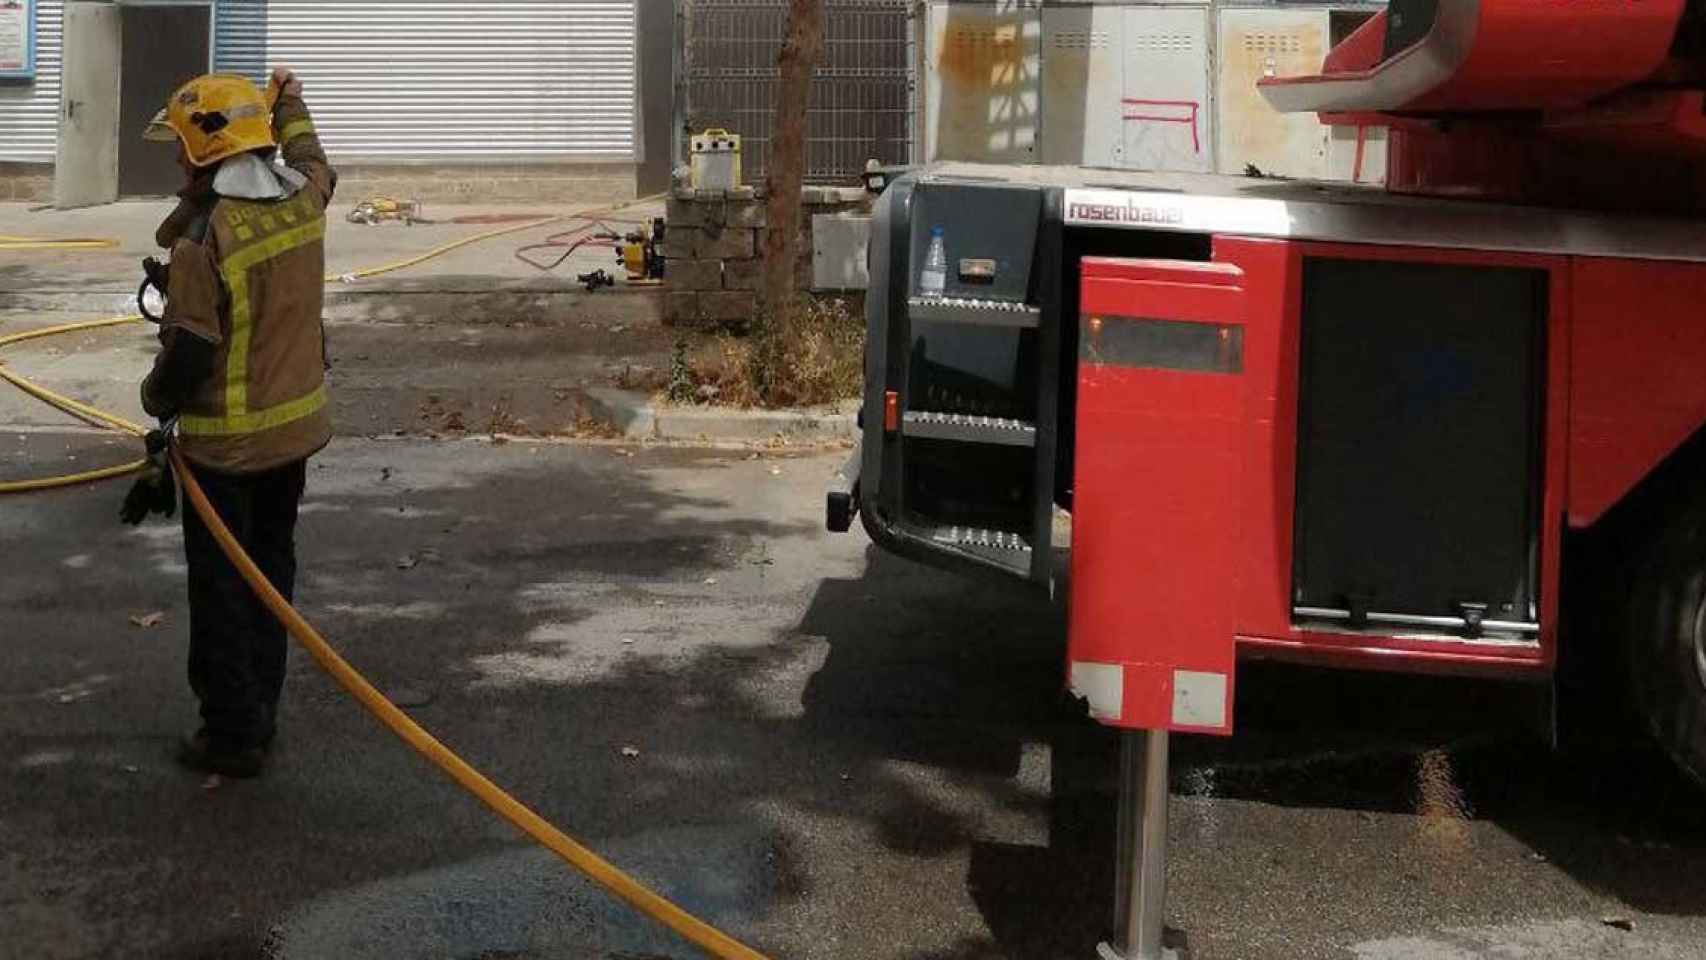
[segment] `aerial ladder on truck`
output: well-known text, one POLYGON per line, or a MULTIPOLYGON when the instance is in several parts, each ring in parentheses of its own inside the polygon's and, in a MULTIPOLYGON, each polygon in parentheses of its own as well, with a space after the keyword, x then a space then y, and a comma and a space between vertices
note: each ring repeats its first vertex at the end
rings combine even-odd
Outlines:
POLYGON ((1651 734, 1690 776, 1706 774, 1706 0, 1395 0, 1328 54, 1320 75, 1265 79, 1260 91, 1279 110, 1390 130, 1386 188, 1171 173, 940 163, 889 183, 873 219, 862 446, 829 490, 829 526, 846 530, 856 516, 882 548, 940 566, 1025 579, 1065 591, 1069 616, 1065 682, 1097 721, 1125 729, 1115 935, 1104 957, 1161 958, 1169 733, 1231 734, 1238 658, 1551 682, 1565 648, 1613 654, 1651 734), (1056 513, 1071 513, 1069 574, 1055 583, 1056 513))

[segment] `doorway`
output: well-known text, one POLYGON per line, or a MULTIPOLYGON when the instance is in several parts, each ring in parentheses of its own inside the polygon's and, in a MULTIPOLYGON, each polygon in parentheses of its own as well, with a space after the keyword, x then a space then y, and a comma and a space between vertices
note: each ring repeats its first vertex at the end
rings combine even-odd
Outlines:
POLYGON ((177 192, 183 181, 171 147, 140 140, 146 126, 175 88, 209 69, 213 12, 210 0, 160 3, 153 0, 121 0, 118 4, 83 2, 65 4, 60 117, 55 169, 55 205, 62 209, 108 203, 122 196, 164 196, 177 192))
POLYGON ((184 179, 170 146, 142 141, 143 130, 173 92, 188 81, 209 71, 211 36, 211 7, 204 5, 127 5, 122 8, 121 83, 119 121, 119 194, 123 197, 169 196, 182 187, 184 179))

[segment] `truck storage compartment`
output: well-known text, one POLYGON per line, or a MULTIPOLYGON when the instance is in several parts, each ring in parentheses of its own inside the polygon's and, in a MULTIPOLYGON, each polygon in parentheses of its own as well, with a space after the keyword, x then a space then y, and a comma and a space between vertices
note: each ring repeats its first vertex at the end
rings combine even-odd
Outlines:
POLYGON ((1304 268, 1294 559, 1294 602, 1297 619, 1406 627, 1473 636, 1484 630, 1513 636, 1537 633, 1536 560, 1540 526, 1543 347, 1546 313, 1546 275, 1537 270, 1311 257, 1304 268))
POLYGON ((916 438, 909 440, 906 455, 905 501, 910 525, 938 540, 942 528, 1009 533, 1029 543, 1034 505, 1033 453, 1029 447, 986 444, 967 444, 944 439, 916 438))
POLYGON ((990 182, 902 178, 886 191, 875 212, 871 263, 872 289, 868 304, 868 369, 881 372, 881 379, 868 381, 859 512, 874 540, 891 550, 926 561, 997 572, 1043 582, 1050 574, 1059 349, 1060 195, 1033 187, 990 182))
POLYGON ((1037 403, 1037 331, 915 321, 910 361, 908 400, 910 409, 942 414, 971 415, 1034 422, 1037 403))

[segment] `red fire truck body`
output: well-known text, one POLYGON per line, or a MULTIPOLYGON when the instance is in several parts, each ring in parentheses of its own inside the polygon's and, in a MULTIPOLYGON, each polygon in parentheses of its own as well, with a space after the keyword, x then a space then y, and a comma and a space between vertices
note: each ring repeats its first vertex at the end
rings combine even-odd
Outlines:
MULTIPOLYGON (((1216 594, 1235 597, 1236 635, 1244 653, 1341 665, 1412 670, 1435 668, 1514 675, 1550 669, 1556 659, 1563 529, 1590 527, 1706 422, 1706 264, 1554 253, 1534 254, 1434 246, 1371 246, 1361 243, 1262 240, 1214 233, 1211 263, 1235 268, 1244 294, 1245 396, 1240 418, 1241 480, 1234 492, 1239 538, 1216 594), (1439 630, 1354 632, 1303 626, 1293 608, 1291 569, 1295 535, 1303 275, 1305 263, 1327 260, 1449 265, 1532 271, 1545 291, 1543 370, 1545 401, 1539 454, 1541 479, 1536 628, 1507 639, 1441 637, 1439 630)), ((1087 456, 1079 448, 1075 492, 1081 498, 1099 482, 1127 497, 1146 499, 1135 464, 1112 462, 1103 476, 1086 474, 1087 456)), ((1120 313, 1120 282, 1100 280, 1085 293, 1082 306, 1087 315, 1120 313)), ((1192 541, 1181 536, 1160 543, 1173 563, 1192 541)), ((1176 600, 1164 594, 1136 601, 1171 607, 1176 600)), ((1483 632, 1497 632, 1502 618, 1492 614, 1482 625, 1483 632)), ((1093 528, 1075 533, 1073 544, 1099 536, 1093 528)), ((1454 623, 1414 623, 1419 628, 1459 627, 1454 623)), ((1451 469, 1474 471, 1474 463, 1457 463, 1451 469)))
POLYGON ((1100 721, 1130 728, 1230 733, 1235 657, 1254 656, 1350 667, 1548 678, 1566 641, 1618 650, 1649 726, 1687 770, 1706 778, 1706 106, 1706 12, 1681 0, 1397 0, 1330 54, 1321 76, 1267 80, 1262 91, 1282 110, 1319 112, 1325 122, 1391 127, 1387 190, 1275 180, 1064 168, 939 165, 902 177, 884 192, 873 227, 867 383, 862 450, 830 508, 833 527, 857 513, 880 546, 927 561, 1054 582, 1050 548, 1063 545, 1057 509, 1071 513, 1067 682, 1100 721))

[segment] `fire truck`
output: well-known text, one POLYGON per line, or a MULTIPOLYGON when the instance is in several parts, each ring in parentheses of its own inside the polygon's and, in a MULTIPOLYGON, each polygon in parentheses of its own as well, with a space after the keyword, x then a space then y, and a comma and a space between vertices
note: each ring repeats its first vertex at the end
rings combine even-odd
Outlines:
POLYGON ((1389 130, 1385 188, 1272 179, 1063 167, 938 164, 898 176, 880 196, 873 221, 861 448, 829 491, 829 526, 847 530, 855 515, 880 547, 932 564, 1030 581, 1065 591, 1069 629, 1064 681, 1096 720, 1128 730, 1121 825, 1121 931, 1108 956, 1158 957, 1168 731, 1230 734, 1237 659, 1265 658, 1353 668, 1551 680, 1565 644, 1611 651, 1652 734, 1687 772, 1706 781, 1706 143, 1706 0, 1396 0, 1329 53, 1319 75, 1265 78, 1259 90, 1277 110, 1389 130), (1063 516, 1070 515, 1069 574, 1054 574, 1063 516))

